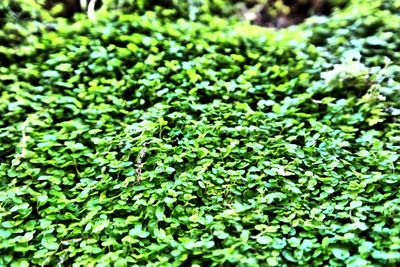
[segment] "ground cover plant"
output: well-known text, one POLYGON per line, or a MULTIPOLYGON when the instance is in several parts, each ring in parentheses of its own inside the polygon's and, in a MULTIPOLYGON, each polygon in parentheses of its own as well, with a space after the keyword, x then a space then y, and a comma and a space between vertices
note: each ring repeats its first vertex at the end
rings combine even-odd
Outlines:
POLYGON ((341 266, 397 266, 400 262, 400 168, 398 163, 400 143, 400 13, 400 0, 354 0, 339 6, 328 16, 313 17, 296 26, 284 29, 264 28, 239 19, 235 10, 238 1, 194 1, 181 4, 177 1, 134 1, 104 2, 93 20, 81 13, 66 19, 57 16, 63 7, 56 4, 50 11, 37 1, 19 0, 0 3, 0 178, 0 266, 341 266))

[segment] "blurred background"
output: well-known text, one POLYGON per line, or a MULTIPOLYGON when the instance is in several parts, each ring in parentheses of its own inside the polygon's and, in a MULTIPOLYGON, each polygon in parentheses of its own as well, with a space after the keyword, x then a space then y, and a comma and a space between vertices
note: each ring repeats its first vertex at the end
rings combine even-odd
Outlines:
POLYGON ((154 11, 158 11, 163 15, 167 14, 178 18, 182 17, 191 20, 200 20, 202 15, 212 15, 224 17, 234 17, 238 19, 247 20, 255 24, 263 26, 281 28, 302 22, 306 18, 313 15, 329 15, 334 8, 343 8, 348 1, 344 0, 189 0, 185 1, 177 0, 3 0, 0 4, 0 23, 9 20, 39 19, 51 16, 56 17, 72 18, 77 14, 82 13, 86 13, 92 9, 92 12, 101 9, 108 9, 119 10, 123 13, 154 11))

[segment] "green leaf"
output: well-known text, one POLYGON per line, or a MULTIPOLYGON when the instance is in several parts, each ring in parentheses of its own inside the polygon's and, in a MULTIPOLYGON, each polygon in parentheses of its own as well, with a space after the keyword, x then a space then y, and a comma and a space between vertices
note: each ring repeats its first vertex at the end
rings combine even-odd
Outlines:
POLYGON ((273 240, 271 237, 267 236, 260 236, 257 238, 257 242, 263 245, 267 244, 271 244, 273 240))
POLYGON ((347 248, 339 247, 335 247, 333 248, 332 249, 332 254, 337 258, 341 260, 343 260, 347 259, 350 255, 350 254, 347 248))

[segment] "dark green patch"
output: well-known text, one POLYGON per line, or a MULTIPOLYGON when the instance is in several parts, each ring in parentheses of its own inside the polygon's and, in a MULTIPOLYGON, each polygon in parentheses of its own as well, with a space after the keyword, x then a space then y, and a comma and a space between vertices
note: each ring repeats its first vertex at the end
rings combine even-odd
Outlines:
POLYGON ((30 19, 16 22, 8 16, 0 33, 0 95, 0 178, 0 265, 25 266, 32 265, 91 266, 95 265, 138 266, 394 266, 400 263, 399 214, 399 171, 400 57, 398 2, 359 0, 328 18, 316 18, 296 28, 277 31, 225 20, 203 12, 199 22, 173 18, 171 10, 159 9, 147 12, 143 9, 98 11, 96 22, 79 15, 72 21, 55 19, 47 12, 21 1, 30 19))

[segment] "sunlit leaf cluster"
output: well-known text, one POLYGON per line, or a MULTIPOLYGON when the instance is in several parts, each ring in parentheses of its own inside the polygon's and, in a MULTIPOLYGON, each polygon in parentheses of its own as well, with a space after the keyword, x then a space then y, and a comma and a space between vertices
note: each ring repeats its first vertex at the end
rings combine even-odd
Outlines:
POLYGON ((199 21, 174 17, 174 6, 158 10, 102 8, 94 21, 82 14, 68 20, 57 18, 24 0, 27 19, 16 23, 7 7, 0 5, 0 11, 5 15, 0 32, 0 266, 351 266, 397 266, 400 262, 400 172, 399 161, 400 139, 400 1, 357 0, 328 17, 314 17, 300 25, 282 30, 268 29, 220 16, 211 9, 199 21))

